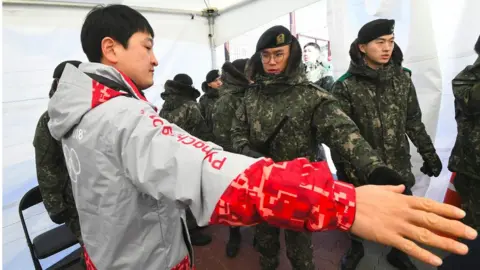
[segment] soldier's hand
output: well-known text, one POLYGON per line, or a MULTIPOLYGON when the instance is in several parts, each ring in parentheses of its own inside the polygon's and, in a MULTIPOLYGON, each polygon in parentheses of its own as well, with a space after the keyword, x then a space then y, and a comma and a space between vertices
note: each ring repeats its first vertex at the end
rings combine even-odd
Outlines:
POLYGON ((352 233, 365 239, 392 246, 420 260, 435 266, 441 265, 442 259, 417 245, 414 241, 455 253, 465 255, 468 251, 467 246, 453 239, 459 237, 467 239, 475 239, 478 232, 458 221, 465 216, 465 212, 451 205, 439 203, 430 199, 403 195, 404 186, 381 186, 368 185, 356 188, 356 217, 351 229, 352 233))
POLYGON ((424 163, 422 167, 420 168, 421 172, 429 176, 429 177, 433 176, 438 177, 442 170, 442 165, 441 161, 439 157, 435 152, 434 154, 430 154, 425 157, 424 158, 424 163))

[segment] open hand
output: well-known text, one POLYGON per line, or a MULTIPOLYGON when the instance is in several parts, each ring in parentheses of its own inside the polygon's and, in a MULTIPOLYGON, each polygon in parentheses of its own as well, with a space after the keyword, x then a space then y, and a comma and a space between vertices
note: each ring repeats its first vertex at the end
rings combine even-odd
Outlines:
POLYGON ((351 229, 352 233, 366 239, 394 247, 420 260, 435 266, 442 265, 442 259, 417 245, 414 241, 455 253, 463 255, 468 252, 467 246, 453 239, 455 238, 475 239, 478 232, 458 221, 465 216, 465 212, 451 205, 439 203, 431 199, 402 195, 405 187, 401 185, 397 186, 381 186, 367 185, 356 188, 356 217, 351 229))

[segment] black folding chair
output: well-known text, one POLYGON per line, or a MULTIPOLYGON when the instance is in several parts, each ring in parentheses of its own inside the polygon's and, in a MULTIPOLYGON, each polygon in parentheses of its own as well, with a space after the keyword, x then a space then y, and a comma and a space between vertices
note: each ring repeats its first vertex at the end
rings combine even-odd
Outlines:
MULTIPOLYGON (((39 260, 47 258, 78 243, 77 238, 65 224, 59 226, 43 233, 34 238, 32 243, 23 215, 23 211, 33 206, 43 202, 43 199, 38 185, 27 192, 22 198, 19 204, 19 215, 30 252, 36 270, 43 270, 39 260)), ((69 258, 72 260, 80 260, 80 257, 76 258, 69 258)), ((78 250, 72 253, 78 253, 78 250)))

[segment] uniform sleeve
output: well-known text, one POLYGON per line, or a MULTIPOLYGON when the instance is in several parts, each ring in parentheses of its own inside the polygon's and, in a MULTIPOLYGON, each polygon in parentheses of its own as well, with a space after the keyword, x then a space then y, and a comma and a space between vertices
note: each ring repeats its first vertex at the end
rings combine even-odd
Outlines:
POLYGON ((320 230, 337 228, 348 230, 353 222, 355 211, 355 191, 352 185, 334 182, 326 163, 312 164, 305 159, 298 159, 290 162, 274 163, 269 159, 255 159, 223 151, 217 146, 192 136, 176 126, 157 116, 153 110, 145 108, 136 112, 132 112, 133 108, 128 108, 119 114, 120 119, 115 119, 117 136, 113 147, 121 150, 120 161, 127 176, 140 191, 150 195, 158 200, 170 200, 183 207, 189 206, 196 218, 200 226, 212 223, 251 225, 266 221, 271 224, 298 230, 320 230), (288 202, 296 202, 296 205, 285 206, 288 202), (266 200, 269 195, 272 199, 266 200))
POLYGON ((312 124, 317 131, 318 140, 322 140, 339 155, 341 159, 351 164, 357 169, 364 174, 366 179, 375 168, 385 165, 365 139, 361 136, 357 126, 338 106, 336 100, 332 97, 322 97, 322 101, 317 107, 314 113, 312 124))
POLYGON ((240 105, 235 112, 235 116, 232 121, 231 135, 232 145, 233 143, 233 148, 237 153, 241 153, 244 147, 249 144, 249 129, 248 120, 246 115, 245 104, 243 100, 240 105))
POLYGON ((218 144, 222 146, 224 150, 231 152, 235 152, 232 146, 231 134, 232 122, 235 115, 235 109, 233 105, 228 98, 220 98, 215 104, 212 115, 213 127, 214 141, 218 144))
POLYGON ((435 149, 431 139, 426 130, 425 126, 422 121, 422 114, 413 82, 411 82, 408 97, 407 109, 406 132, 408 136, 412 142, 417 148, 420 155, 425 159, 426 156, 435 154, 435 149))
POLYGON ((348 94, 346 86, 341 82, 335 82, 332 87, 331 92, 338 101, 339 107, 349 116, 353 115, 352 114, 351 105, 351 99, 349 94, 348 94))
MULTIPOLYGON (((337 99, 340 109, 346 114, 350 117, 352 114, 351 98, 347 91, 347 89, 343 82, 338 81, 333 84, 331 91, 332 95, 337 99)), ((337 170, 337 176, 340 175, 345 179, 344 168, 344 160, 342 160, 341 156, 338 152, 331 148, 331 156, 335 166, 337 170)))
POLYGON ((205 95, 202 95, 200 98, 199 103, 200 111, 202 115, 204 118, 205 120, 206 114, 206 102, 205 95))
POLYGON ((68 208, 63 196, 64 192, 69 180, 67 168, 66 168, 63 154, 60 143, 51 136, 47 126, 48 120, 42 117, 37 126, 34 139, 36 170, 39 187, 42 195, 45 207, 51 219, 56 223, 60 224, 64 222, 63 215, 68 208))
POLYGON ((213 141, 214 139, 213 134, 209 131, 205 120, 201 113, 200 108, 197 104, 193 105, 189 107, 189 112, 187 120, 189 123, 190 127, 191 128, 186 130, 192 130, 191 134, 205 141, 213 141))

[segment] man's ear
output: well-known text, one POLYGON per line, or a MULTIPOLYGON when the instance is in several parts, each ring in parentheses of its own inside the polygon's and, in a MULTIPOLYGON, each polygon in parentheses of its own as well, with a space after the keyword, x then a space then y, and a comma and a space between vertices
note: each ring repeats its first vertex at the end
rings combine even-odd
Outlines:
POLYGON ((114 64, 118 62, 117 57, 115 50, 116 43, 113 39, 109 37, 105 37, 101 42, 102 58, 114 64))
POLYGON ((366 54, 366 46, 368 45, 364 44, 359 44, 358 47, 360 51, 364 54, 366 54))

